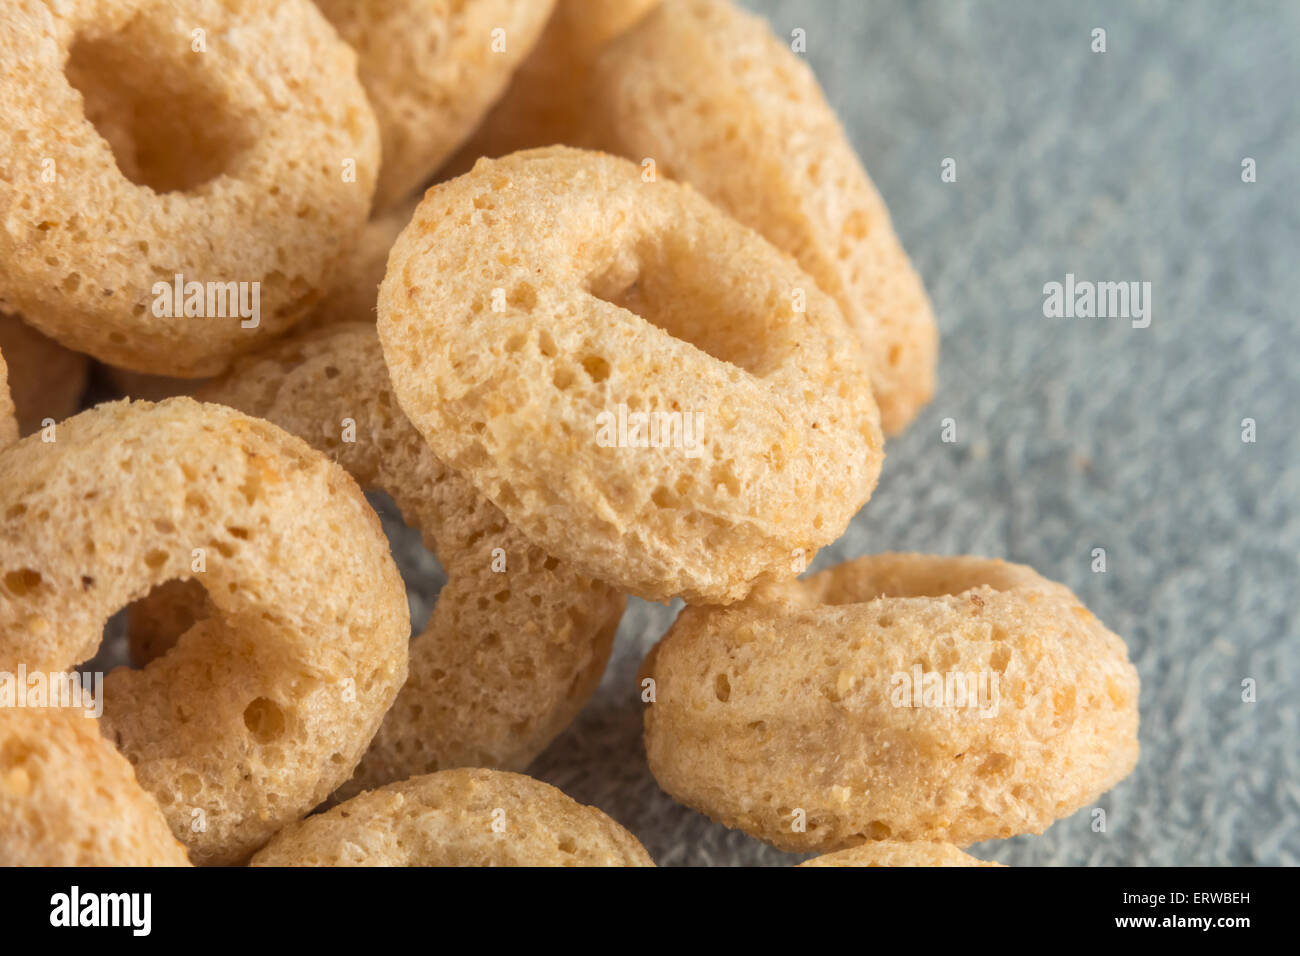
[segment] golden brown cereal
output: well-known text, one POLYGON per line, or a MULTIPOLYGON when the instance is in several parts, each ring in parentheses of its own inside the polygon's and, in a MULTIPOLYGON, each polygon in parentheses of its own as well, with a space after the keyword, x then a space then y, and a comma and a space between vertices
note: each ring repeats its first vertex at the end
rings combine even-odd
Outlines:
POLYGON ((444 178, 466 172, 481 156, 498 157, 523 149, 559 144, 582 146, 588 138, 589 109, 586 100, 591 67, 603 47, 645 15, 660 0, 557 0, 554 11, 533 50, 518 68, 504 94, 488 114, 474 134, 438 174, 444 178))
POLYGON ((597 62, 591 84, 597 143, 638 162, 652 157, 660 174, 690 183, 736 218, 791 255, 839 305, 866 345, 874 390, 886 434, 901 432, 933 394, 938 332, 925 290, 892 228, 888 210, 854 152, 809 67, 759 19, 722 0, 668 0, 608 48, 597 62))
POLYGON ((77 411, 86 384, 89 362, 87 357, 67 349, 23 323, 18 317, 0 313, 0 350, 7 356, 10 369, 9 384, 17 414, 20 434, 27 435, 39 429, 45 420, 61 421, 77 411))
POLYGON ((8 382, 8 373, 6 361, 0 351, 0 450, 18 439, 18 424, 8 382))
POLYGON ((788 850, 832 851, 871 839, 942 841, 960 845, 1042 830, 1054 820, 1071 813, 1128 775, 1138 757, 1138 677, 1123 645, 1064 586, 1044 580, 1027 567, 979 558, 884 554, 848 562, 799 582, 773 587, 731 608, 687 607, 644 664, 644 673, 655 680, 656 700, 645 709, 645 738, 650 767, 665 791, 717 820, 788 850), (956 687, 958 673, 972 683, 956 687))
POLYGON ((174 837, 156 801, 139 786, 129 762, 101 735, 97 719, 79 710, 51 707, 33 709, 0 707, 0 866, 189 866, 185 849, 174 837))
POLYGON ((221 407, 179 398, 158 404, 119 402, 102 405, 60 423, 54 443, 32 435, 0 454, 0 669, 63 670, 94 655, 109 616, 166 580, 201 580, 220 615, 196 623, 173 649, 143 670, 116 669, 104 681, 104 732, 130 760, 143 787, 153 795, 196 863, 230 863, 244 858, 284 825, 318 804, 350 776, 406 676, 409 619, 404 590, 377 519, 349 475, 300 440, 267 423, 221 407))
POLYGON ((817 857, 798 865, 802 867, 1002 867, 1003 864, 979 860, 948 843, 923 842, 879 841, 866 843, 817 857))
POLYGON ((15 0, 0 11, 0 133, 7 144, 0 161, 0 305, 69 346, 116 365, 158 374, 195 377, 219 372, 235 353, 251 350, 307 314, 367 217, 379 160, 377 123, 354 70, 357 59, 308 0, 249 0, 236 4, 210 0, 67 0, 58 4, 15 0), (180 275, 181 302, 170 301, 180 275))
POLYGON ((555 0, 316 0, 316 4, 358 54, 358 73, 377 115, 382 141, 382 164, 375 196, 375 208, 383 210, 401 202, 428 179, 473 130, 505 88, 513 72, 538 40, 555 0))
POLYGON ((471 173, 431 189, 393 248, 379 298, 379 334, 399 403, 439 457, 464 476, 540 547, 587 573, 640 596, 726 602, 743 597, 757 580, 796 575, 819 547, 835 539, 873 490, 883 455, 877 414, 860 350, 838 309, 788 258, 687 189, 671 182, 643 182, 635 165, 613 157, 555 146, 479 162, 471 173))
MULTIPOLYGON (((412 642, 409 677, 352 779, 339 791, 342 796, 430 771, 465 766, 523 769, 576 715, 600 681, 624 604, 622 593, 578 573, 533 545, 465 481, 440 463, 397 406, 373 324, 347 323, 288 340, 259 355, 247 357, 199 393, 200 399, 226 404, 297 434, 347 469, 363 487, 386 491, 440 560, 447 577, 427 629, 412 642)), ((131 611, 133 658, 147 661, 167 647, 167 634, 181 633, 205 601, 192 592, 158 600, 131 611)))
POLYGON ((251 860, 253 866, 651 866, 655 865, 636 838, 598 809, 579 804, 552 786, 519 774, 481 769, 458 769, 417 777, 362 794, 328 811, 287 827, 251 860))

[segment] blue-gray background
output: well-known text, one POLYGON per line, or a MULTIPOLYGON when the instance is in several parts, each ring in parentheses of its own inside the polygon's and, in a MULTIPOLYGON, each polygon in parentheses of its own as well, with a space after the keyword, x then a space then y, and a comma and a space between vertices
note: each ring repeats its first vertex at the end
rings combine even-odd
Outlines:
MULTIPOLYGON (((1300 468, 1297 370, 1300 287, 1300 3, 747 0, 783 34, 807 30, 807 57, 892 212, 895 225, 932 295, 943 338, 937 395, 906 435, 889 443, 880 487, 841 541, 820 555, 816 567, 878 549, 987 554, 1024 562, 1067 584, 1126 642, 1141 674, 1142 757, 1135 773, 1095 803, 1108 811, 1108 832, 1092 833, 1088 807, 1037 835, 977 845, 974 854, 1010 864, 1300 864, 1300 664, 1297 653, 1300 468), (1121 319, 1044 319, 1042 287, 1069 272, 1084 280, 1152 282, 1152 325, 1137 330, 1121 319), (1090 52, 1095 27, 1106 29, 1107 53, 1090 52), (1091 551, 1106 548, 1107 572, 1093 573, 1091 551), (943 418, 956 421, 957 443, 941 442, 943 418), (957 182, 940 182, 941 162, 955 159, 957 182), (1257 183, 1241 182, 1245 157, 1256 160, 1257 183), (1242 442, 1242 419, 1257 422, 1257 442, 1242 442), (1257 703, 1242 702, 1244 678, 1257 682, 1257 703)), ((798 859, 713 823, 660 792, 645 766, 634 670, 677 610, 633 601, 602 688, 578 720, 535 764, 532 772, 610 813, 637 834, 660 864, 787 864, 798 859)))

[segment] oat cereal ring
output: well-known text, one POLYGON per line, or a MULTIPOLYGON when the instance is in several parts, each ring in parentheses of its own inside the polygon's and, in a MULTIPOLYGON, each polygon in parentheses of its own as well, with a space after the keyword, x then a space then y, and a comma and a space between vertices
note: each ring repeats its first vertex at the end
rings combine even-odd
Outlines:
POLYGON ((0 349, 7 357, 10 367, 10 387, 17 414, 20 435, 26 435, 38 430, 46 419, 59 422, 76 412, 86 385, 89 363, 87 357, 63 347, 53 340, 39 333, 16 317, 0 313, 0 349))
POLYGON ((519 774, 485 769, 458 769, 417 777, 360 794, 328 811, 287 827, 251 860, 252 866, 654 866, 652 860, 634 836, 595 807, 583 806, 552 786, 519 774))
MULTIPOLYGON (((548 556, 508 523, 500 511, 439 462, 397 406, 373 324, 353 322, 292 338, 259 355, 247 357, 199 393, 201 399, 231 406, 297 434, 348 470, 363 488, 384 490, 439 558, 447 577, 426 630, 412 641, 409 677, 352 779, 342 789, 340 796, 436 770, 470 765, 522 770, 576 715, 600 681, 624 605, 624 595, 548 556), (339 440, 350 421, 354 440, 339 440)), ((166 646, 165 634, 184 631, 190 613, 204 614, 202 597, 192 591, 133 608, 131 628, 133 660, 148 660, 166 646)))
POLYGON ((194 378, 219 372, 234 354, 250 350, 306 315, 367 217, 379 159, 377 124, 355 72, 356 57, 308 0, 249 0, 236 4, 210 0, 67 0, 57 4, 15 0, 0 11, 0 132, 7 145, 0 162, 0 307, 20 313, 40 330, 103 361, 146 372, 194 378))
POLYGON ((185 848, 175 839, 155 799, 141 788, 128 761, 101 734, 97 720, 83 711, 57 707, 35 708, 0 707, 0 866, 189 866, 185 848))
POLYGON ((963 852, 951 844, 930 842, 877 841, 862 844, 806 861, 799 867, 1002 867, 1002 864, 980 860, 963 852))
POLYGON ((406 676, 409 619, 404 590, 377 519, 349 475, 300 440, 271 425, 228 409, 180 398, 157 404, 120 402, 101 405, 59 424, 55 443, 31 436, 0 454, 0 670, 63 670, 94 655, 109 615, 166 581, 198 578, 221 614, 197 623, 170 651, 143 670, 115 669, 105 680, 103 730, 133 764, 139 783, 154 796, 195 863, 230 863, 243 859, 283 826, 320 803, 351 774, 406 676))
POLYGON ((883 455, 877 415, 860 351, 838 309, 788 258, 682 185, 643 181, 636 165, 605 155, 556 146, 479 162, 471 173, 431 188, 394 247, 379 298, 379 333, 398 402, 441 460, 466 477, 538 546, 582 571, 643 597, 727 602, 744 596, 756 580, 794 576, 819 547, 834 540, 873 490, 883 455), (806 311, 797 311, 791 298, 798 287, 806 293, 806 311))
POLYGON ((1027 567, 978 558, 883 554, 844 563, 800 582, 775 587, 731 608, 688 607, 647 659, 643 672, 656 681, 656 700, 645 709, 645 739, 650 768, 666 792, 717 820, 789 851, 834 851, 869 839, 944 841, 963 846, 982 840, 1043 831, 1053 820, 1072 813, 1128 775, 1138 757, 1138 678, 1121 639, 1105 628, 1066 587, 1043 579, 1027 567), (955 674, 974 675, 970 694, 952 682, 955 674))
POLYGON ((2 352, 0 352, 0 450, 17 440, 19 432, 14 403, 11 398, 8 380, 8 369, 2 352))
POLYGON ((428 180, 466 138, 505 89, 511 75, 538 40, 555 0, 314 0, 324 15, 358 54, 358 73, 378 117, 382 146, 382 162, 375 198, 376 209, 384 210, 400 202, 428 180))
POLYGON ((933 394, 938 337, 934 317, 923 285, 894 232, 886 206, 862 166, 810 68, 760 19, 723 0, 665 0, 660 7, 606 49, 596 64, 591 82, 593 123, 599 145, 639 162, 653 157, 661 174, 692 184, 722 208, 790 254, 839 305, 866 345, 885 434, 901 432, 933 394))
POLYGON ((581 146, 588 137, 587 86, 592 65, 603 47, 642 18, 660 0, 557 0, 554 10, 534 48, 516 70, 506 90, 467 143, 456 154, 439 173, 442 179, 468 171, 481 156, 499 157, 517 150, 559 144, 581 146))

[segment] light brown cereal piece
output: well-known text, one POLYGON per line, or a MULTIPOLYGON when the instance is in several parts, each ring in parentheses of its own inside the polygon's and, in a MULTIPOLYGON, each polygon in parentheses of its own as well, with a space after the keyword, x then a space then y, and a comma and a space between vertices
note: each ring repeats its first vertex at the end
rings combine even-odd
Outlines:
POLYGON ((237 353, 252 350, 307 314, 367 218, 379 159, 377 125, 355 71, 356 57, 308 0, 249 0, 236 4, 210 0, 67 0, 58 4, 18 0, 0 7, 0 133, 7 144, 0 161, 0 305, 68 346, 113 364, 155 374, 194 377, 217 373, 237 353), (181 302, 173 301, 177 275, 181 277, 181 302))
POLYGON ((0 349, 8 358, 10 376, 9 385, 16 410, 20 435, 29 434, 39 429, 44 420, 61 421, 77 411, 86 384, 89 362, 88 357, 67 349, 23 323, 18 317, 0 313, 0 349))
POLYGON ((862 844, 802 862, 799 867, 1002 867, 1002 864, 980 860, 947 843, 923 842, 879 841, 862 844))
POLYGON ((362 794, 324 813, 287 827, 251 860, 252 866, 654 866, 652 860, 634 836, 596 808, 577 803, 556 788, 520 774, 482 769, 458 769, 417 777, 362 794))
POLYGON ((472 132, 537 41, 555 0, 315 0, 317 6, 358 54, 358 73, 378 117, 382 143, 382 164, 375 196, 375 208, 383 210, 401 202, 423 184, 472 132))
MULTIPOLYGON (((228 373, 202 390, 199 398, 232 406, 297 434, 348 470, 363 488, 385 490, 438 558, 447 576, 427 628, 412 642, 409 677, 352 779, 340 789, 341 796, 434 770, 468 766, 523 769, 576 715, 600 681, 624 605, 624 595, 554 559, 528 541, 502 514, 460 477, 441 464, 397 406, 373 324, 347 323, 292 339, 236 363, 228 373)), ((166 634, 181 633, 206 601, 192 590, 166 599, 161 593, 131 614, 133 658, 147 661, 166 648, 166 634)))
POLYGON ((97 720, 80 709, 4 707, 0 709, 0 866, 189 866, 185 849, 174 837, 155 799, 141 788, 128 761, 101 735, 97 720))
POLYGON ((104 404, 60 423, 54 443, 32 435, 0 454, 0 670, 63 670, 94 655, 110 615, 168 580, 201 580, 220 614, 195 624, 170 651, 143 670, 116 669, 105 679, 103 730, 133 764, 141 785, 154 796, 196 863, 230 863, 244 858, 287 823, 317 805, 350 776, 406 677, 409 618, 404 590, 377 519, 348 474, 301 441, 272 425, 219 406, 178 398, 157 405, 123 402, 104 404))
POLYGON ((8 382, 8 369, 2 352, 0 352, 0 450, 18 439, 18 424, 8 382))
POLYGON ((934 317, 923 285, 894 232, 886 206, 862 166, 809 67, 760 20, 724 0, 668 0, 601 54, 591 81, 597 144, 637 161, 652 157, 660 174, 692 184, 722 208, 790 254, 839 305, 867 347, 874 390, 886 435, 901 432, 933 394, 938 337, 934 317))
POLYGON ((379 333, 398 402, 438 456, 467 479, 543 550, 602 580, 646 598, 727 602, 743 597, 757 580, 795 576, 819 547, 835 539, 874 488, 883 456, 878 418, 860 350, 839 310, 787 257, 686 188, 670 182, 644 182, 636 165, 605 155, 555 146, 479 162, 471 173, 431 188, 394 247, 379 298, 379 333), (791 296, 796 287, 808 291, 801 312, 791 296))
POLYGON ((468 171, 481 156, 498 157, 523 149, 559 144, 583 146, 587 138, 590 112, 586 100, 591 67, 603 47, 642 18, 660 0, 557 0, 554 11, 531 53, 517 69, 505 93, 487 115, 475 133, 439 173, 445 178, 468 171))
POLYGON ((883 554, 845 563, 798 583, 775 588, 731 608, 688 607, 644 663, 644 673, 655 680, 656 700, 645 709, 645 740, 650 767, 665 791, 723 823, 788 850, 832 851, 868 840, 941 841, 959 845, 1038 831, 1078 809, 1128 775, 1138 757, 1138 677, 1121 639, 1106 629, 1065 587, 1043 579, 1026 567, 978 558, 883 554))

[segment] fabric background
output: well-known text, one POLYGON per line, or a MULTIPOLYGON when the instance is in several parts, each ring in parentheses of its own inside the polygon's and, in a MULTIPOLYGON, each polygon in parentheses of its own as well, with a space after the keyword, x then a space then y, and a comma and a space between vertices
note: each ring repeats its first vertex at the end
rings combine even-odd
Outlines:
MULTIPOLYGON (((815 567, 883 549, 986 554, 1026 563, 1069 586, 1126 642, 1141 674, 1141 759, 1135 773, 1097 802, 1108 813, 1108 833, 1092 833, 1088 807, 1038 835, 981 844, 971 852, 1003 863, 1081 865, 1300 864, 1300 666, 1297 643, 1300 470, 1298 464, 1300 237, 1300 5, 1284 3, 1063 3, 928 0, 748 0, 785 37, 797 26, 807 31, 807 56, 892 213, 896 228, 927 283, 942 332, 938 395, 906 434, 889 443, 880 487, 841 540, 819 556, 815 567), (1069 272, 1084 280, 1152 282, 1152 325, 1141 330, 1120 319, 1044 319, 1042 286, 1069 272), (1092 28, 1107 30, 1107 53, 1090 52, 1092 28), (1257 160, 1257 183, 1241 182, 1242 158, 1257 160), (1107 549, 1107 573, 1090 571, 1095 546, 1107 549), (957 160, 956 183, 939 181, 944 157, 957 160), (1243 678, 1257 681, 1257 703, 1241 702, 1243 678), (943 418, 955 419, 958 442, 940 441, 943 418), (1257 422, 1257 442, 1240 440, 1245 417, 1257 422)), ((578 720, 535 764, 532 772, 628 825, 660 864, 788 864, 799 859, 720 826, 664 795, 645 767, 635 669, 678 610, 633 600, 602 687, 578 720)))

